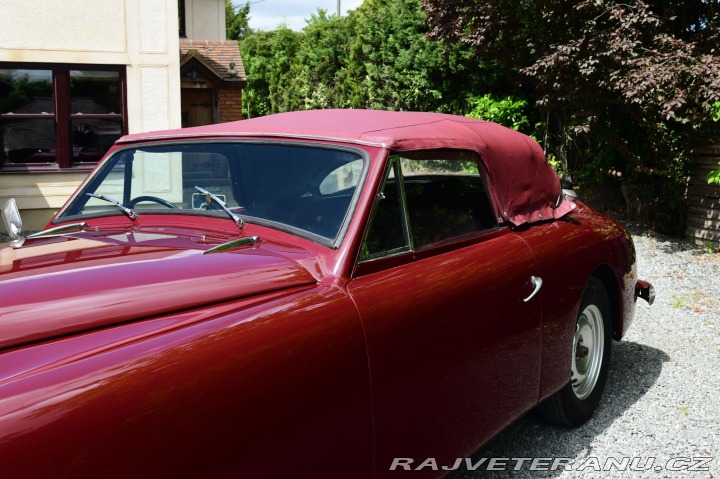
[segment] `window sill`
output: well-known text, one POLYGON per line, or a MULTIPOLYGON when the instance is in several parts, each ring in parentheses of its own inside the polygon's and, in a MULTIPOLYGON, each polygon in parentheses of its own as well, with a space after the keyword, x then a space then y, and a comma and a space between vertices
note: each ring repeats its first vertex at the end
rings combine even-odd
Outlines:
POLYGON ((66 173, 83 172, 88 173, 94 169, 96 165, 95 164, 79 165, 68 168, 61 168, 57 165, 47 164, 41 165, 8 165, 0 167, 0 174, 21 174, 44 173, 66 173))

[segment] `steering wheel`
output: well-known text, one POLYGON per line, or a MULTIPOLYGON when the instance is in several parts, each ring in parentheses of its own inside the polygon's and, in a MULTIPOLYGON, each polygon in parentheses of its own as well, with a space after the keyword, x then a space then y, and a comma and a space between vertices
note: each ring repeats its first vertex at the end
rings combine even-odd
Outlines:
POLYGON ((168 208, 177 209, 179 208, 177 206, 162 198, 157 197, 153 196, 140 196, 130 200, 127 207, 132 208, 138 203, 148 201, 160 204, 168 208))

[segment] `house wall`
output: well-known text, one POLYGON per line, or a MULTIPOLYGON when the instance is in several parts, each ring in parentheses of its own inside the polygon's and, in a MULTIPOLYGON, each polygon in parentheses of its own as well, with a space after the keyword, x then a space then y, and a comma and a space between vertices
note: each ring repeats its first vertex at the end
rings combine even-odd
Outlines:
POLYGON ((701 243, 709 241, 720 243, 720 185, 707 185, 707 177, 710 172, 719 168, 720 158, 720 138, 716 138, 708 145, 696 150, 697 164, 691 176, 688 189, 687 227, 686 232, 687 237, 701 243))
POLYGON ((217 40, 226 40, 225 8, 225 0, 185 0, 186 18, 186 35, 188 39, 217 40))
MULTIPOLYGON (((178 16, 177 0, 1 0, 0 5, 0 62, 20 62, 125 65, 127 77, 127 121, 129 133, 180 127, 180 98, 178 16)), ((18 174, 0 172, 0 205, 9 197, 15 197, 22 212, 26 231, 42 228, 64 203, 68 196, 80 183, 87 173, 70 172, 18 174)))
POLYGON ((219 122, 223 123, 224 122, 242 120, 242 89, 238 88, 225 88, 218 90, 219 122))

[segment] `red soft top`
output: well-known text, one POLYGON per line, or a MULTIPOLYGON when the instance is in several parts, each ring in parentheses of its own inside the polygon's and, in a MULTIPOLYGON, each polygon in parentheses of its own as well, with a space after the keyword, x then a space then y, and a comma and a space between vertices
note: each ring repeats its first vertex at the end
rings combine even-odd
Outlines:
POLYGON ((522 134, 493 123, 465 117, 434 113, 381 111, 377 110, 311 110, 277 114, 247 120, 182 129, 129 135, 119 139, 118 144, 146 140, 222 136, 250 136, 331 139, 377 145, 396 152, 449 148, 475 151, 481 158, 487 170, 490 194, 500 215, 514 225, 518 225, 562 217, 576 206, 562 197, 560 183, 556 173, 549 165, 541 148, 534 140, 522 134))

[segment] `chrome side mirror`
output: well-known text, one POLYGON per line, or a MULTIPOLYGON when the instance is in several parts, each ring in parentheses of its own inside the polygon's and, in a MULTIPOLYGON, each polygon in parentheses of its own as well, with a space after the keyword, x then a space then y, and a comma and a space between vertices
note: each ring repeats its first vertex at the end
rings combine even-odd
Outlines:
POLYGON ((21 240, 22 224, 21 217, 15 200, 11 198, 2 206, 2 218, 6 229, 11 238, 15 241, 21 240))

